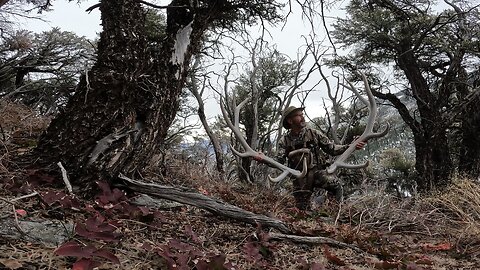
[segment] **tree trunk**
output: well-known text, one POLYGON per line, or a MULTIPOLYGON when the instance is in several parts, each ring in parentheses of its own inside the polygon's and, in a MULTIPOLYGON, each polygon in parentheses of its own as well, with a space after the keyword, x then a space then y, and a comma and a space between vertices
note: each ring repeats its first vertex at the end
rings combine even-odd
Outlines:
MULTIPOLYGON (((72 183, 89 189, 97 178, 110 179, 121 172, 130 176, 141 171, 161 145, 174 118, 178 107, 178 99, 185 82, 187 67, 193 53, 200 42, 207 23, 192 23, 193 18, 187 9, 171 8, 167 10, 168 19, 165 39, 160 50, 148 50, 145 38, 145 13, 138 0, 102 0, 100 4, 103 28, 98 47, 98 59, 91 71, 81 79, 77 91, 64 110, 54 119, 46 132, 41 138, 36 151, 40 165, 49 165, 61 161, 71 175, 72 183), (159 51, 159 55, 153 55, 155 51, 159 51)), ((187 0, 172 1, 171 5, 184 5, 187 0)))
MULTIPOLYGON (((253 115, 253 111, 251 107, 251 103, 247 103, 244 114, 246 120, 244 121, 246 141, 252 148, 252 149, 256 150, 257 149, 252 147, 253 143, 252 139, 254 136, 253 131, 254 133, 254 124, 255 126, 253 115)), ((241 167, 238 168, 238 175, 240 180, 248 182, 254 182, 255 180, 251 170, 252 168, 252 157, 244 157, 240 158, 241 162, 241 167)))
POLYGON ((459 172, 475 179, 480 178, 480 141, 478 137, 480 133, 480 95, 476 94, 472 100, 468 101, 469 103, 463 111, 463 114, 461 128, 462 134, 460 150, 459 167, 459 172))
POLYGON ((418 174, 417 183, 419 191, 427 191, 437 187, 446 186, 450 181, 452 170, 452 162, 450 158, 448 145, 446 135, 444 134, 433 136, 426 135, 429 137, 414 135, 414 140, 416 152, 416 160, 415 167, 418 174))
POLYGON ((203 91, 205 87, 205 81, 200 91, 199 90, 199 84, 198 80, 195 76, 195 72, 199 67, 201 63, 201 57, 197 56, 194 62, 193 67, 193 72, 190 74, 192 83, 191 87, 189 88, 191 92, 194 96, 197 101, 198 105, 198 115, 207 135, 211 141, 213 148, 216 160, 216 165, 217 171, 221 174, 222 178, 225 172, 224 167, 224 156, 222 147, 221 143, 219 139, 212 130, 209 125, 205 113, 205 106, 204 102, 202 98, 203 91))
POLYGON ((436 187, 447 185, 450 181, 450 177, 453 171, 453 166, 449 150, 449 146, 446 133, 447 126, 444 122, 442 116, 442 103, 437 101, 435 97, 430 90, 427 82, 423 76, 416 59, 416 57, 410 48, 414 46, 406 42, 400 45, 401 51, 398 63, 399 67, 403 70, 411 86, 412 92, 417 104, 420 117, 420 121, 412 121, 412 118, 402 116, 407 124, 411 127, 414 137, 414 141, 416 153, 416 160, 415 167, 418 174, 417 180, 417 184, 420 191, 426 191, 436 187))

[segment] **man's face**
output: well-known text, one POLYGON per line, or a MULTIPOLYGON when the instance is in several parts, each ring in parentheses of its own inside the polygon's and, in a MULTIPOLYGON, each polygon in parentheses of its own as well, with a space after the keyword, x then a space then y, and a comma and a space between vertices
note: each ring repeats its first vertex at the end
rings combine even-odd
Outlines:
POLYGON ((304 127, 306 126, 304 115, 302 110, 298 110, 291 115, 288 120, 287 120, 290 125, 292 129, 296 129, 304 127))

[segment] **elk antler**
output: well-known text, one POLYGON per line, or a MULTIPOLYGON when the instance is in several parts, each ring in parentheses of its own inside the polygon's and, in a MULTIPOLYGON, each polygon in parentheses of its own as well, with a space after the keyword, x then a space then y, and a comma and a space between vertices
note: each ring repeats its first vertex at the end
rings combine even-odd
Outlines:
MULTIPOLYGON (((305 176, 307 172, 307 160, 305 157, 303 160, 303 170, 299 171, 291 168, 277 161, 272 158, 267 156, 261 152, 254 151, 248 144, 242 134, 239 127, 239 113, 241 108, 245 105, 249 98, 248 98, 243 101, 235 108, 234 113, 234 118, 235 126, 231 121, 225 108, 223 104, 223 99, 221 99, 221 108, 223 116, 228 126, 233 132, 235 136, 240 143, 243 147, 245 151, 244 153, 241 153, 235 149, 232 145, 230 145, 232 152, 236 155, 240 157, 252 157, 270 165, 283 171, 280 175, 274 178, 269 176, 270 181, 277 183, 281 181, 286 178, 290 174, 298 178, 301 178, 305 176)), ((301 151, 297 151, 294 153, 304 153, 309 149, 299 149, 301 151)))
POLYGON ((331 174, 335 172, 337 168, 363 168, 368 166, 368 161, 362 164, 348 164, 344 161, 356 150, 356 146, 358 142, 365 142, 372 138, 376 138, 381 137, 387 134, 390 128, 389 122, 385 129, 381 132, 373 132, 373 127, 377 117, 377 106, 366 77, 362 72, 361 74, 365 86, 365 90, 367 94, 368 100, 361 96, 354 86, 348 81, 349 86, 341 84, 345 87, 351 91, 368 107, 369 113, 367 124, 363 133, 355 140, 350 145, 342 154, 337 157, 333 163, 326 169, 327 173, 331 174))

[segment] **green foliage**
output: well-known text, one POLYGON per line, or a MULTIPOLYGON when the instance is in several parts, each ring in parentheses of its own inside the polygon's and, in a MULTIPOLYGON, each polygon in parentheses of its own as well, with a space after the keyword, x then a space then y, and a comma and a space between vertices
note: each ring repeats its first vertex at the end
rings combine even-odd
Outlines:
MULTIPOLYGON (((437 185, 447 184, 457 164, 452 163, 452 153, 456 152, 455 143, 448 139, 453 130, 457 129, 459 122, 473 122, 464 120, 472 119, 474 114, 466 113, 464 108, 477 88, 469 76, 478 69, 480 45, 479 9, 469 1, 446 2, 445 7, 432 0, 422 0, 406 1, 400 0, 384 1, 376 0, 370 1, 352 0, 347 8, 348 16, 337 21, 332 36, 346 48, 350 48, 349 54, 332 60, 329 64, 342 66, 351 71, 359 68, 369 70, 369 78, 375 96, 388 102, 395 107, 405 123, 413 131, 418 162, 414 165, 419 174, 418 181, 420 189, 429 189, 437 185), (413 97, 415 104, 405 102, 398 93, 413 97), (393 68, 393 74, 387 74, 380 67, 388 66, 393 68)), ((461 134, 478 130, 462 124, 461 134)), ((468 162, 478 163, 478 154, 474 153, 468 162)), ((460 147, 465 148, 465 138, 460 147)))
POLYGON ((259 19, 273 23, 282 22, 283 17, 280 13, 281 8, 285 6, 285 4, 275 0, 259 0, 241 1, 235 0, 231 1, 219 0, 211 1, 213 0, 206 0, 202 1, 198 1, 198 10, 213 10, 213 6, 217 12, 210 12, 210 17, 217 17, 213 25, 214 28, 223 28, 228 29, 231 31, 236 31, 243 29, 243 25, 247 25, 251 26, 257 24, 259 19))
MULTIPOLYGON (((348 16, 343 19, 339 19, 334 25, 332 36, 346 48, 354 48, 349 55, 337 59, 337 63, 345 64, 350 63, 361 66, 366 66, 370 64, 393 64, 401 52, 409 47, 414 51, 420 62, 420 67, 426 71, 425 75, 431 79, 435 77, 427 74, 432 73, 432 67, 443 69, 447 67, 446 62, 450 58, 449 54, 461 47, 468 53, 478 51, 479 42, 478 37, 480 28, 477 23, 479 16, 478 9, 472 9, 462 15, 467 19, 462 23, 453 10, 446 9, 438 14, 435 1, 427 0, 403 1, 399 0, 393 1, 390 5, 375 1, 367 2, 360 0, 352 0, 347 8, 348 16), (466 33, 462 26, 470 32, 466 33)), ((472 62, 465 62, 473 68, 472 62)))
POLYGON ((4 37, 0 42, 0 95, 23 103, 36 109, 41 113, 57 112, 58 108, 63 106, 74 91, 80 75, 86 71, 93 62, 94 48, 91 42, 83 37, 79 37, 72 32, 60 31, 57 27, 52 30, 37 34, 22 30, 12 35, 4 37))
POLYGON ((414 162, 413 160, 407 158, 401 150, 397 148, 391 148, 385 150, 382 154, 380 160, 381 165, 387 170, 391 170, 402 173, 405 176, 409 174, 413 170, 414 162))
MULTIPOLYGON (((243 100, 251 95, 253 87, 257 87, 259 92, 258 111, 259 122, 258 127, 260 136, 269 132, 269 124, 278 108, 282 92, 282 86, 290 86, 293 82, 295 75, 295 71, 297 67, 297 63, 288 59, 277 50, 272 50, 258 59, 258 68, 255 72, 251 70, 240 76, 238 83, 234 88, 237 95, 236 100, 243 100)), ((251 109, 246 109, 240 116, 240 122, 246 126, 251 125, 252 118, 251 109)), ((251 101, 247 106, 252 106, 251 101)))
POLYGON ((165 38, 166 34, 166 18, 164 14, 155 9, 147 9, 145 19, 145 26, 146 36, 148 44, 148 48, 152 51, 152 54, 161 53, 161 41, 165 38))

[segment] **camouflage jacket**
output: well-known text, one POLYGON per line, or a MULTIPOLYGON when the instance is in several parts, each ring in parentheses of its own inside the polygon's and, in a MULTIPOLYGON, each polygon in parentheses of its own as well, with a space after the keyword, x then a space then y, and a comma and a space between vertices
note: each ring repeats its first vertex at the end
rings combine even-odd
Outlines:
POLYGON ((309 169, 315 167, 322 169, 328 168, 328 155, 333 156, 339 155, 347 149, 349 145, 337 145, 323 133, 317 130, 311 128, 305 127, 298 136, 293 135, 290 131, 281 138, 278 145, 277 154, 277 160, 283 164, 285 164, 288 160, 288 166, 298 170, 302 170, 302 154, 296 155, 294 157, 288 158, 288 156, 291 151, 303 148, 310 148, 310 154, 307 158, 307 164, 309 164, 309 169))

